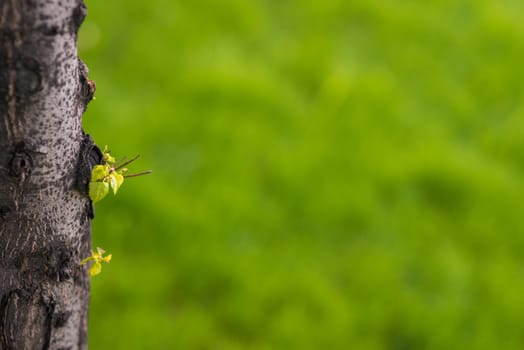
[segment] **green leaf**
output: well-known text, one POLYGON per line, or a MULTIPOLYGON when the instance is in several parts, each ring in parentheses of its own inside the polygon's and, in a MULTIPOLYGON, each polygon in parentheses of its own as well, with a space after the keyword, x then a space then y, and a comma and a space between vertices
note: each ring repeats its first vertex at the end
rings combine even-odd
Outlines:
POLYGON ((108 153, 104 153, 104 159, 106 163, 110 164, 114 164, 116 161, 116 159, 108 153))
POLYGON ((111 156, 107 144, 104 148, 103 153, 103 157, 105 162, 109 164, 112 164, 116 162, 115 158, 111 156))
POLYGON ((115 195, 116 195, 117 191, 124 181, 124 179, 123 175, 122 175, 117 172, 113 172, 110 176, 110 182, 111 188, 112 188, 115 195))
POLYGON ((100 247, 97 247, 96 249, 96 253, 93 252, 93 257, 94 255, 97 259, 98 258, 102 257, 105 252, 105 250, 100 247))
POLYGON ((99 274, 101 272, 102 266, 100 262, 98 261, 94 261, 90 269, 89 268, 89 273, 90 277, 92 277, 99 274))
POLYGON ((104 165, 97 165, 93 167, 91 179, 92 182, 101 181, 108 175, 108 166, 104 165))
POLYGON ((95 203, 99 201, 105 197, 109 191, 109 184, 105 182, 90 182, 89 189, 89 195, 94 204, 95 203))

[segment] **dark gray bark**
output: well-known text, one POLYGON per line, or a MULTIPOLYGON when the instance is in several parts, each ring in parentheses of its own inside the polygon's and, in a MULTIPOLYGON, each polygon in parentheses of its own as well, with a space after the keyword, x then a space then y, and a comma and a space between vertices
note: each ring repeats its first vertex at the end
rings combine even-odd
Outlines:
POLYGON ((87 12, 82 0, 0 0, 0 349, 85 349, 87 345, 87 312, 89 297, 89 279, 86 266, 79 266, 80 260, 90 255, 90 220, 92 212, 87 190, 91 167, 100 160, 99 151, 82 129, 81 116, 94 92, 94 85, 87 78, 87 68, 78 60, 76 47, 77 31, 87 12))

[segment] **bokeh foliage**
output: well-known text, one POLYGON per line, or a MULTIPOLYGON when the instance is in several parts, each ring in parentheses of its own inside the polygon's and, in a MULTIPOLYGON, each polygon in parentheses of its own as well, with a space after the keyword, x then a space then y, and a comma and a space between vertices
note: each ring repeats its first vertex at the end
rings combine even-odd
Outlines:
POLYGON ((90 322, 90 348, 100 349, 524 349, 524 51, 524 2, 517 0, 251 0, 88 1, 89 15, 79 35, 80 53, 97 85, 96 100, 91 103, 84 118, 85 128, 101 146, 108 144, 115 156, 142 154, 143 158, 132 166, 132 170, 154 169, 154 176, 127 180, 117 197, 97 203, 93 242, 113 254, 114 259, 93 282, 90 322))

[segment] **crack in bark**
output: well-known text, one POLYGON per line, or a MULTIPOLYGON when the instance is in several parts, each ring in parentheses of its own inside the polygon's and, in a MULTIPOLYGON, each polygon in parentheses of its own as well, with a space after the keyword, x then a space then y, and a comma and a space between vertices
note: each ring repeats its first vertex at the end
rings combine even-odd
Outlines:
POLYGON ((84 20, 87 15, 87 8, 83 2, 80 2, 73 12, 72 21, 74 27, 72 29, 76 31, 80 27, 84 20))
POLYGON ((10 40, 5 40, 6 63, 7 67, 7 92, 6 96, 7 110, 7 118, 5 118, 7 137, 9 141, 16 137, 15 117, 16 111, 16 102, 14 96, 14 86, 15 74, 13 68, 13 51, 12 44, 10 40))
POLYGON ((21 43, 21 36, 19 30, 20 14, 18 10, 16 0, 11 0, 10 7, 5 2, 6 7, 11 10, 12 14, 11 15, 12 21, 10 25, 11 35, 11 40, 5 40, 6 58, 7 64, 8 80, 7 107, 8 105, 7 114, 10 122, 11 130, 7 126, 7 131, 10 132, 10 138, 16 140, 20 131, 18 130, 20 125, 16 118, 16 101, 15 92, 16 70, 13 69, 14 63, 14 48, 18 48, 21 43))
POLYGON ((54 326, 53 319, 55 311, 56 304, 54 298, 51 296, 44 295, 44 292, 48 292, 44 288, 42 291, 42 301, 45 306, 46 310, 46 318, 45 322, 47 326, 46 328, 45 337, 43 348, 43 350, 48 350, 50 347, 52 338, 52 334, 54 326))
POLYGON ((0 222, 6 220, 7 216, 12 210, 9 206, 3 205, 4 206, 0 206, 0 222))
POLYGON ((7 350, 9 349, 7 341, 7 336, 5 333, 7 321, 7 306, 9 302, 9 299, 11 294, 6 294, 1 298, 0 303, 0 345, 1 345, 0 349, 4 349, 7 350))
POLYGON ((90 219, 93 219, 95 214, 93 204, 91 198, 89 198, 89 184, 91 177, 91 173, 94 166, 103 163, 103 155, 101 150, 94 142, 89 134, 84 134, 83 141, 81 147, 79 161, 77 167, 77 174, 76 185, 78 190, 87 197, 89 201, 86 207, 87 212, 90 219))
POLYGON ((79 59, 78 62, 79 68, 80 90, 79 92, 81 100, 83 100, 86 110, 88 104, 94 97, 95 92, 96 88, 96 83, 88 78, 89 71, 86 65, 79 59))
POLYGON ((11 159, 10 164, 10 175, 19 179, 19 183, 22 185, 31 173, 33 165, 32 157, 29 150, 27 150, 24 142, 20 142, 15 145, 15 150, 11 159))

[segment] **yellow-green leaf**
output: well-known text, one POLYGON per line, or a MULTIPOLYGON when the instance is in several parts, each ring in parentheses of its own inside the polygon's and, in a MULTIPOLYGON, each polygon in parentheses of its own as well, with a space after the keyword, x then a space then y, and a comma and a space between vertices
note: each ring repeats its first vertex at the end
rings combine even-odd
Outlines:
POLYGON ((99 181, 103 180, 108 174, 108 167, 105 165, 97 165, 93 167, 91 179, 92 182, 99 181))
POLYGON ((89 268, 89 273, 90 277, 92 277, 99 274, 101 272, 102 266, 100 262, 98 261, 94 261, 90 269, 89 268))
POLYGON ((109 164, 114 164, 116 161, 116 159, 108 153, 105 153, 104 156, 104 160, 109 164))
POLYGON ((95 203, 99 201, 105 197, 109 191, 109 184, 105 182, 90 182, 89 187, 89 195, 93 203, 95 203))
POLYGON ((114 193, 116 196, 117 191, 124 181, 124 179, 123 175, 122 175, 117 172, 113 172, 110 176, 110 183, 114 193))

